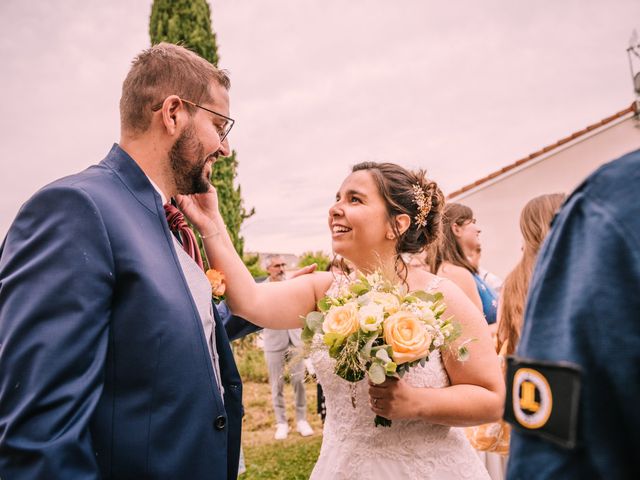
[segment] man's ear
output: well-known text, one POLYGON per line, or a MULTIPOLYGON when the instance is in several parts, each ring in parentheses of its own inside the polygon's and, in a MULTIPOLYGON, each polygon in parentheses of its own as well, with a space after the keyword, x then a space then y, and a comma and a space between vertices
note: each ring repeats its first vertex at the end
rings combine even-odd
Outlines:
POLYGON ((170 95, 164 101, 161 109, 162 121, 163 125, 169 135, 175 135, 179 130, 178 126, 182 122, 184 115, 188 114, 183 103, 177 95, 170 95))
POLYGON ((409 228, 411 224, 411 218, 409 215, 405 214, 400 214, 395 216, 395 221, 397 230, 399 233, 401 235, 406 232, 409 228))

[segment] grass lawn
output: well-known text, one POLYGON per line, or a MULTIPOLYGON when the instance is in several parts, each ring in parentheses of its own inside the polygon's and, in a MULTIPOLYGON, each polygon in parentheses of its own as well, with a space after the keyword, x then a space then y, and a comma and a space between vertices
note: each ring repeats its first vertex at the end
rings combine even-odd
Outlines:
POLYGON ((285 399, 290 429, 288 439, 278 441, 273 438, 275 431, 275 421, 271 401, 270 387, 268 383, 260 383, 248 382, 243 385, 244 392, 243 399, 245 414, 243 421, 243 438, 242 443, 247 471, 238 478, 242 480, 267 479, 308 479, 319 454, 322 437, 322 424, 319 416, 316 412, 316 384, 311 381, 306 384, 308 414, 307 419, 314 430, 314 435, 302 438, 295 429, 295 422, 293 390, 290 384, 285 384, 285 399))

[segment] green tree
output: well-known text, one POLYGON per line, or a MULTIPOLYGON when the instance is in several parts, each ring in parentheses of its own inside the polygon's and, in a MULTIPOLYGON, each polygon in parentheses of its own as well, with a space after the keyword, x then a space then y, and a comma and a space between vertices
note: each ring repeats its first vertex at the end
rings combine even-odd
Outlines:
POLYGON ((154 0, 150 17, 149 31, 152 45, 162 42, 181 44, 190 49, 217 67, 219 59, 217 52, 216 35, 212 30, 210 8, 206 0, 154 0))
POLYGON ((248 213, 243 205, 240 186, 235 187, 235 179, 237 175, 237 168, 238 162, 236 158, 236 153, 234 150, 229 157, 220 157, 214 165, 214 169, 212 170, 211 181, 217 191, 219 200, 219 208, 237 252, 242 258, 244 250, 244 238, 240 235, 240 231, 243 221, 256 213, 253 207, 248 213))
POLYGON ((264 277, 268 276, 268 272, 261 267, 260 258, 259 254, 255 254, 251 255, 245 254, 243 260, 249 271, 254 278, 264 277))
POLYGON ((298 265, 301 268, 308 265, 315 263, 317 264, 317 271, 325 271, 331 262, 331 259, 328 255, 321 251, 311 252, 313 251, 308 251, 301 254, 300 259, 298 265))
MULTIPOLYGON (((154 0, 150 17, 149 31, 152 45, 163 42, 183 45, 217 66, 219 59, 217 51, 216 36, 212 29, 210 7, 206 0, 154 0)), ((236 251, 242 256, 244 247, 244 240, 240 233, 242 222, 256 212, 253 208, 248 213, 243 204, 240 186, 235 186, 238 163, 235 150, 229 157, 220 157, 214 166, 211 180, 218 193, 221 214, 229 231, 236 251)))

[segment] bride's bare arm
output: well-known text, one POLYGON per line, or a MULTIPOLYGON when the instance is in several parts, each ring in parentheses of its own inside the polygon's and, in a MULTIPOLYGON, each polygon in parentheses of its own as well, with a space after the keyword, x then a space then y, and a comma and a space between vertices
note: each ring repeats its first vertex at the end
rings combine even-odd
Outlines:
POLYGON ((225 272, 227 279, 226 299, 232 311, 236 314, 260 326, 277 329, 303 327, 301 317, 316 309, 317 301, 324 295, 332 280, 331 274, 327 272, 317 272, 281 282, 255 283, 250 274, 248 278, 243 277, 239 278, 240 272, 244 270, 249 273, 241 261, 236 265, 224 260, 214 263, 215 268, 225 272))
POLYGON ((316 304, 330 286, 333 277, 327 272, 319 272, 301 276, 289 281, 257 284, 236 252, 217 207, 217 195, 212 186, 210 191, 204 194, 177 197, 179 207, 201 233, 205 250, 209 261, 214 268, 224 273, 226 280, 226 300, 233 313, 263 327, 279 329, 300 327, 303 323, 300 318, 316 308, 316 304))
POLYGON ((440 291, 444 294, 447 305, 446 315, 453 315, 462 328, 462 336, 457 340, 456 345, 470 338, 477 339, 468 345, 470 355, 466 363, 456 359, 455 348, 442 354, 443 362, 451 383, 450 387, 440 388, 427 388, 413 387, 403 381, 389 380, 380 386, 370 386, 371 403, 373 411, 388 418, 421 418, 432 423, 454 426, 466 426, 495 421, 501 417, 503 409, 505 390, 502 373, 486 322, 479 311, 460 289, 450 281, 443 281, 440 286, 440 291))

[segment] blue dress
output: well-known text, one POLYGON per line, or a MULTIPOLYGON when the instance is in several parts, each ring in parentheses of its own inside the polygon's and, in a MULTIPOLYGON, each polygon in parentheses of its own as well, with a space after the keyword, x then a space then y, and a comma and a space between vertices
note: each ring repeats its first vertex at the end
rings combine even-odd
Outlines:
POLYGON ((475 282, 482 302, 483 312, 486 320, 488 324, 492 324, 496 322, 497 318, 497 304, 498 294, 477 274, 472 274, 475 282))

